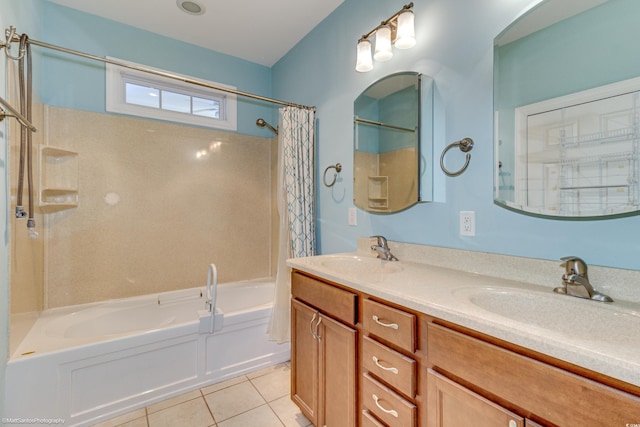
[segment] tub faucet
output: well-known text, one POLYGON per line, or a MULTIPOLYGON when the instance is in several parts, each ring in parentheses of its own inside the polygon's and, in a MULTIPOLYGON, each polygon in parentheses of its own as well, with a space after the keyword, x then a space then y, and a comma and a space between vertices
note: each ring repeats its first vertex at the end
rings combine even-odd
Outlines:
POLYGON ((398 261, 398 258, 393 255, 390 250, 388 246, 387 239, 380 235, 371 236, 371 238, 377 239, 377 244, 371 246, 371 250, 375 251, 377 254, 377 258, 384 260, 393 261, 398 261))
POLYGON ((564 262, 565 272, 562 277, 563 286, 555 288, 554 292, 592 300, 604 302, 613 302, 613 299, 606 295, 600 293, 593 288, 589 281, 586 263, 580 258, 573 256, 560 258, 564 262))

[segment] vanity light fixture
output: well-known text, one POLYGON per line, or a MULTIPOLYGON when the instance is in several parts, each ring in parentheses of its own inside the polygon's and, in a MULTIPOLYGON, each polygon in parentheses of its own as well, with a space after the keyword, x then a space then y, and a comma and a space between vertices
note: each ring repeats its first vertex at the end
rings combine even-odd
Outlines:
POLYGON ((365 72, 370 71, 373 67, 371 52, 371 43, 370 38, 375 35, 375 51, 373 58, 377 61, 381 62, 390 60, 393 57, 392 42, 397 49, 407 49, 412 47, 416 44, 414 24, 413 2, 403 6, 402 9, 368 33, 362 36, 358 41, 357 48, 356 71, 361 72, 365 72))
POLYGON ((371 42, 366 39, 361 39, 357 45, 357 56, 356 71, 361 72, 365 72, 369 71, 373 69, 373 65, 371 53, 371 42))

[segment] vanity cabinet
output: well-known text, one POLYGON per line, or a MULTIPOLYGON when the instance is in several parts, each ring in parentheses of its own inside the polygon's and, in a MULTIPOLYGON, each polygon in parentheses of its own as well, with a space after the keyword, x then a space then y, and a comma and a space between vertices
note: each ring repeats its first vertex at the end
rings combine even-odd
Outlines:
POLYGON ((463 420, 475 420, 474 425, 508 426, 533 425, 537 422, 543 425, 579 426, 630 425, 640 419, 640 398, 631 394, 553 365, 551 360, 543 361, 512 349, 497 345, 489 337, 485 340, 454 329, 455 325, 442 326, 432 322, 428 326, 428 360, 433 369, 428 372, 428 426, 469 425, 463 420), (478 419, 495 419, 495 423, 477 424, 478 419), (523 421, 518 415, 532 419, 523 421))
POLYGON ((633 425, 640 422, 640 388, 441 319, 437 319, 372 295, 294 271, 292 281, 292 399, 315 426, 412 427, 504 426, 508 427, 633 425))
POLYGON ((292 349, 291 366, 292 370, 291 387, 291 398, 315 426, 342 427, 355 427, 357 423, 356 415, 357 401, 356 382, 357 352, 357 331, 354 327, 357 322, 357 295, 353 293, 300 274, 294 273, 292 277, 291 326, 292 349))

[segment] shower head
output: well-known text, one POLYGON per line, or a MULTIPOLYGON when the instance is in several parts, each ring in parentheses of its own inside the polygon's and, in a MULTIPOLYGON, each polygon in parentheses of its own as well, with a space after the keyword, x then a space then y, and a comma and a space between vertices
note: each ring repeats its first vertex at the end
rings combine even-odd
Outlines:
POLYGON ((278 134, 278 130, 265 121, 263 118, 258 118, 256 121, 256 125, 260 127, 266 127, 276 134, 277 135, 278 134))

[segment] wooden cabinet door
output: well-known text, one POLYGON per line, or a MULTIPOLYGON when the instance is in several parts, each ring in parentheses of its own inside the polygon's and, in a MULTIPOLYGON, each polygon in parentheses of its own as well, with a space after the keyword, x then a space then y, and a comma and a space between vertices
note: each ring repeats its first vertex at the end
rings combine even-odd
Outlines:
POLYGON ((299 407, 305 416, 317 427, 318 424, 319 386, 318 341, 313 334, 319 315, 316 310, 294 299, 291 302, 291 341, 292 345, 291 354, 291 398, 299 407))
POLYGON ((317 329, 318 341, 320 346, 319 361, 320 406, 319 417, 319 426, 336 427, 355 427, 357 410, 356 395, 356 372, 357 367, 356 354, 357 336, 355 330, 324 315, 320 315, 321 321, 317 329))
POLYGON ((463 426, 486 427, 524 427, 524 419, 500 406, 478 395, 456 383, 430 370, 427 374, 428 400, 428 427, 456 427, 463 426))

